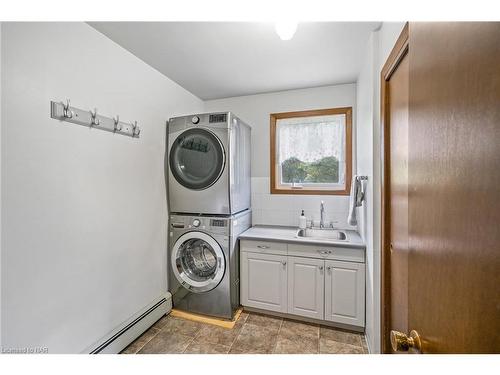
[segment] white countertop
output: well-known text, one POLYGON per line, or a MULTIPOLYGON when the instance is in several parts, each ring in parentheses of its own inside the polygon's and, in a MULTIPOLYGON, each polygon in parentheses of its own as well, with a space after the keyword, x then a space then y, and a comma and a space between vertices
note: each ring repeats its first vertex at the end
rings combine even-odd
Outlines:
POLYGON ((339 229, 340 231, 344 231, 347 236, 347 240, 331 240, 297 236, 298 229, 297 227, 275 226, 255 226, 238 235, 240 239, 249 240, 259 240, 283 242, 294 243, 309 244, 326 245, 343 247, 358 248, 364 249, 365 245, 360 236, 356 231, 339 229))

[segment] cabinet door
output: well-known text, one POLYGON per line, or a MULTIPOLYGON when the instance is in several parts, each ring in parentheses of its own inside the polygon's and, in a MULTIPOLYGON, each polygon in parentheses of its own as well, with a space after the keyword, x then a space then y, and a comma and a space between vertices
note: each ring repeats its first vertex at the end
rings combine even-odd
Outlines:
POLYGON ((288 313, 322 320, 324 317, 324 260, 319 259, 296 257, 288 257, 288 313))
POLYGON ((280 312, 287 312, 287 257, 285 256, 246 252, 242 252, 240 266, 241 286, 240 290, 241 298, 241 305, 246 306, 280 312))
POLYGON ((357 326, 364 326, 365 322, 365 265, 361 263, 334 261, 325 261, 325 320, 357 326))

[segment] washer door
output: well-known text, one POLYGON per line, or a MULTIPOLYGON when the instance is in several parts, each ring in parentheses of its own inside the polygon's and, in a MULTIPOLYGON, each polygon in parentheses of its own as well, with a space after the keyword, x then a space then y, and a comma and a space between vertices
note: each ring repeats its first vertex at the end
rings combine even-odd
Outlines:
POLYGON ((223 146, 217 136, 207 129, 199 128, 194 128, 186 131, 179 135, 172 145, 169 155, 169 163, 171 171, 175 179, 183 186, 189 189, 196 190, 202 190, 207 188, 214 184, 219 178, 223 171, 225 163, 225 155, 223 146))
POLYGON ((223 251, 219 244, 210 236, 201 232, 188 232, 181 236, 175 243, 173 248, 171 261, 174 274, 178 280, 185 288, 197 293, 206 292, 215 288, 220 282, 224 275, 226 264, 223 251))

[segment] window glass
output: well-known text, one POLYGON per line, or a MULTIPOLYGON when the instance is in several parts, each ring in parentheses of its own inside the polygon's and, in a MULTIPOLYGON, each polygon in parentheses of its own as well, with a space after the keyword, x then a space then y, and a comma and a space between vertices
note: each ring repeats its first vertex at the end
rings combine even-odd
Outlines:
POLYGON ((338 115, 301 117, 278 119, 276 123, 277 155, 279 170, 279 185, 328 187, 333 188, 343 188, 345 184, 345 114, 338 115))

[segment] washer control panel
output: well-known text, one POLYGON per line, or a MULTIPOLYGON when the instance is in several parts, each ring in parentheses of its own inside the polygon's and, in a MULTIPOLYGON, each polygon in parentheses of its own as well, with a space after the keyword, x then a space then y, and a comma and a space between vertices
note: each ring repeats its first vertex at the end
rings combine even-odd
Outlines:
POLYGON ((217 219, 211 219, 210 221, 210 225, 213 227, 224 227, 226 226, 226 222, 225 220, 217 219))
POLYGON ((192 229, 205 230, 214 233, 222 234, 226 233, 230 229, 229 226, 230 221, 224 218, 220 218, 197 216, 193 217, 176 215, 170 217, 170 226, 173 231, 180 230, 184 231, 192 229))

